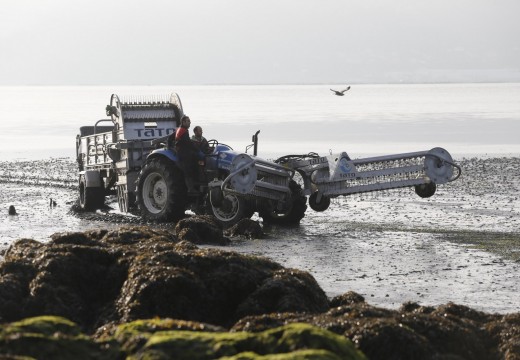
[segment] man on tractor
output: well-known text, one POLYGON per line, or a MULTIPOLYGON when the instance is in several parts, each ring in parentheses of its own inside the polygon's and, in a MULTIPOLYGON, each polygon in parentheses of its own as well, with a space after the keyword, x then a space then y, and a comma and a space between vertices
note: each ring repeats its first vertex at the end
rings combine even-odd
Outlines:
POLYGON ((194 135, 190 138, 198 148, 205 154, 209 153, 210 151, 208 142, 205 137, 202 136, 203 131, 201 127, 199 126, 195 126, 193 130, 194 135))
POLYGON ((184 116, 181 121, 181 126, 175 131, 175 149, 180 162, 180 167, 184 174, 186 185, 189 193, 198 193, 194 186, 196 174, 196 165, 199 157, 204 155, 190 138, 188 130, 191 124, 191 120, 188 116, 184 116))

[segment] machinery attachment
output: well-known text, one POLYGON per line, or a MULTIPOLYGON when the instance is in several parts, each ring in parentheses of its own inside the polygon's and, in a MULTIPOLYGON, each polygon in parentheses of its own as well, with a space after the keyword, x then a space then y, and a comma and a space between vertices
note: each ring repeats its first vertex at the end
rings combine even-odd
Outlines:
POLYGON ((444 149, 437 147, 428 151, 424 151, 366 158, 352 160, 345 152, 328 156, 321 157, 316 154, 311 154, 307 156, 286 156, 276 161, 295 170, 302 176, 304 184, 304 193, 309 196, 309 205, 316 211, 323 211, 327 209, 330 203, 330 199, 338 196, 414 186, 417 194, 422 197, 429 197, 434 194, 437 185, 442 184, 456 180, 461 175, 461 168, 454 163, 449 153, 444 149), (454 169, 458 170, 454 177, 454 169))

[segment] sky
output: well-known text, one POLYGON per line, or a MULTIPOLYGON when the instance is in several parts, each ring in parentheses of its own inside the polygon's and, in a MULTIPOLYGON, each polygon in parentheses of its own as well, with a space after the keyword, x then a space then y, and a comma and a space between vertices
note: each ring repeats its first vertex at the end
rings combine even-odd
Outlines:
POLYGON ((0 15, 0 85, 136 85, 295 84, 411 83, 424 82, 520 82, 520 0, 190 0, 2 0, 0 15))

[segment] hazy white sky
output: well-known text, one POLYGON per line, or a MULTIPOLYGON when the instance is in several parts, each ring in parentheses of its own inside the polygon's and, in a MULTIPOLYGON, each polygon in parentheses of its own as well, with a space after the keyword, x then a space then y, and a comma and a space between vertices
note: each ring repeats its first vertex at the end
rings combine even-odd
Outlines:
POLYGON ((311 83, 490 81, 520 81, 520 0, 209 0, 3 0, 0 9, 0 85, 60 84, 69 85, 109 84, 125 85, 311 83))

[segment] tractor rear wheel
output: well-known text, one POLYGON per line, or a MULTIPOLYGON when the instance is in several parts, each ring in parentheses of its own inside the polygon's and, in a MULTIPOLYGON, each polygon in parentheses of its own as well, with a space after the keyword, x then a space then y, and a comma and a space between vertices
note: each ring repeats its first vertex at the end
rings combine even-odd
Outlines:
POLYGON ((170 221, 175 221, 181 219, 184 215, 187 200, 186 189, 181 171, 171 161, 163 159, 153 159, 146 162, 141 171, 137 180, 137 201, 138 207, 143 218, 149 220, 161 222, 170 221))
POLYGON ((307 207, 306 203, 307 199, 303 194, 301 186, 292 179, 289 184, 291 191, 291 202, 288 208, 281 211, 277 210, 275 205, 270 200, 263 203, 259 210, 259 216, 263 218, 264 223, 286 225, 298 225, 305 214, 307 207))
POLYGON ((86 211, 92 211, 103 207, 105 202, 105 196, 103 187, 87 187, 86 180, 84 176, 80 176, 79 183, 79 202, 80 208, 86 211))

